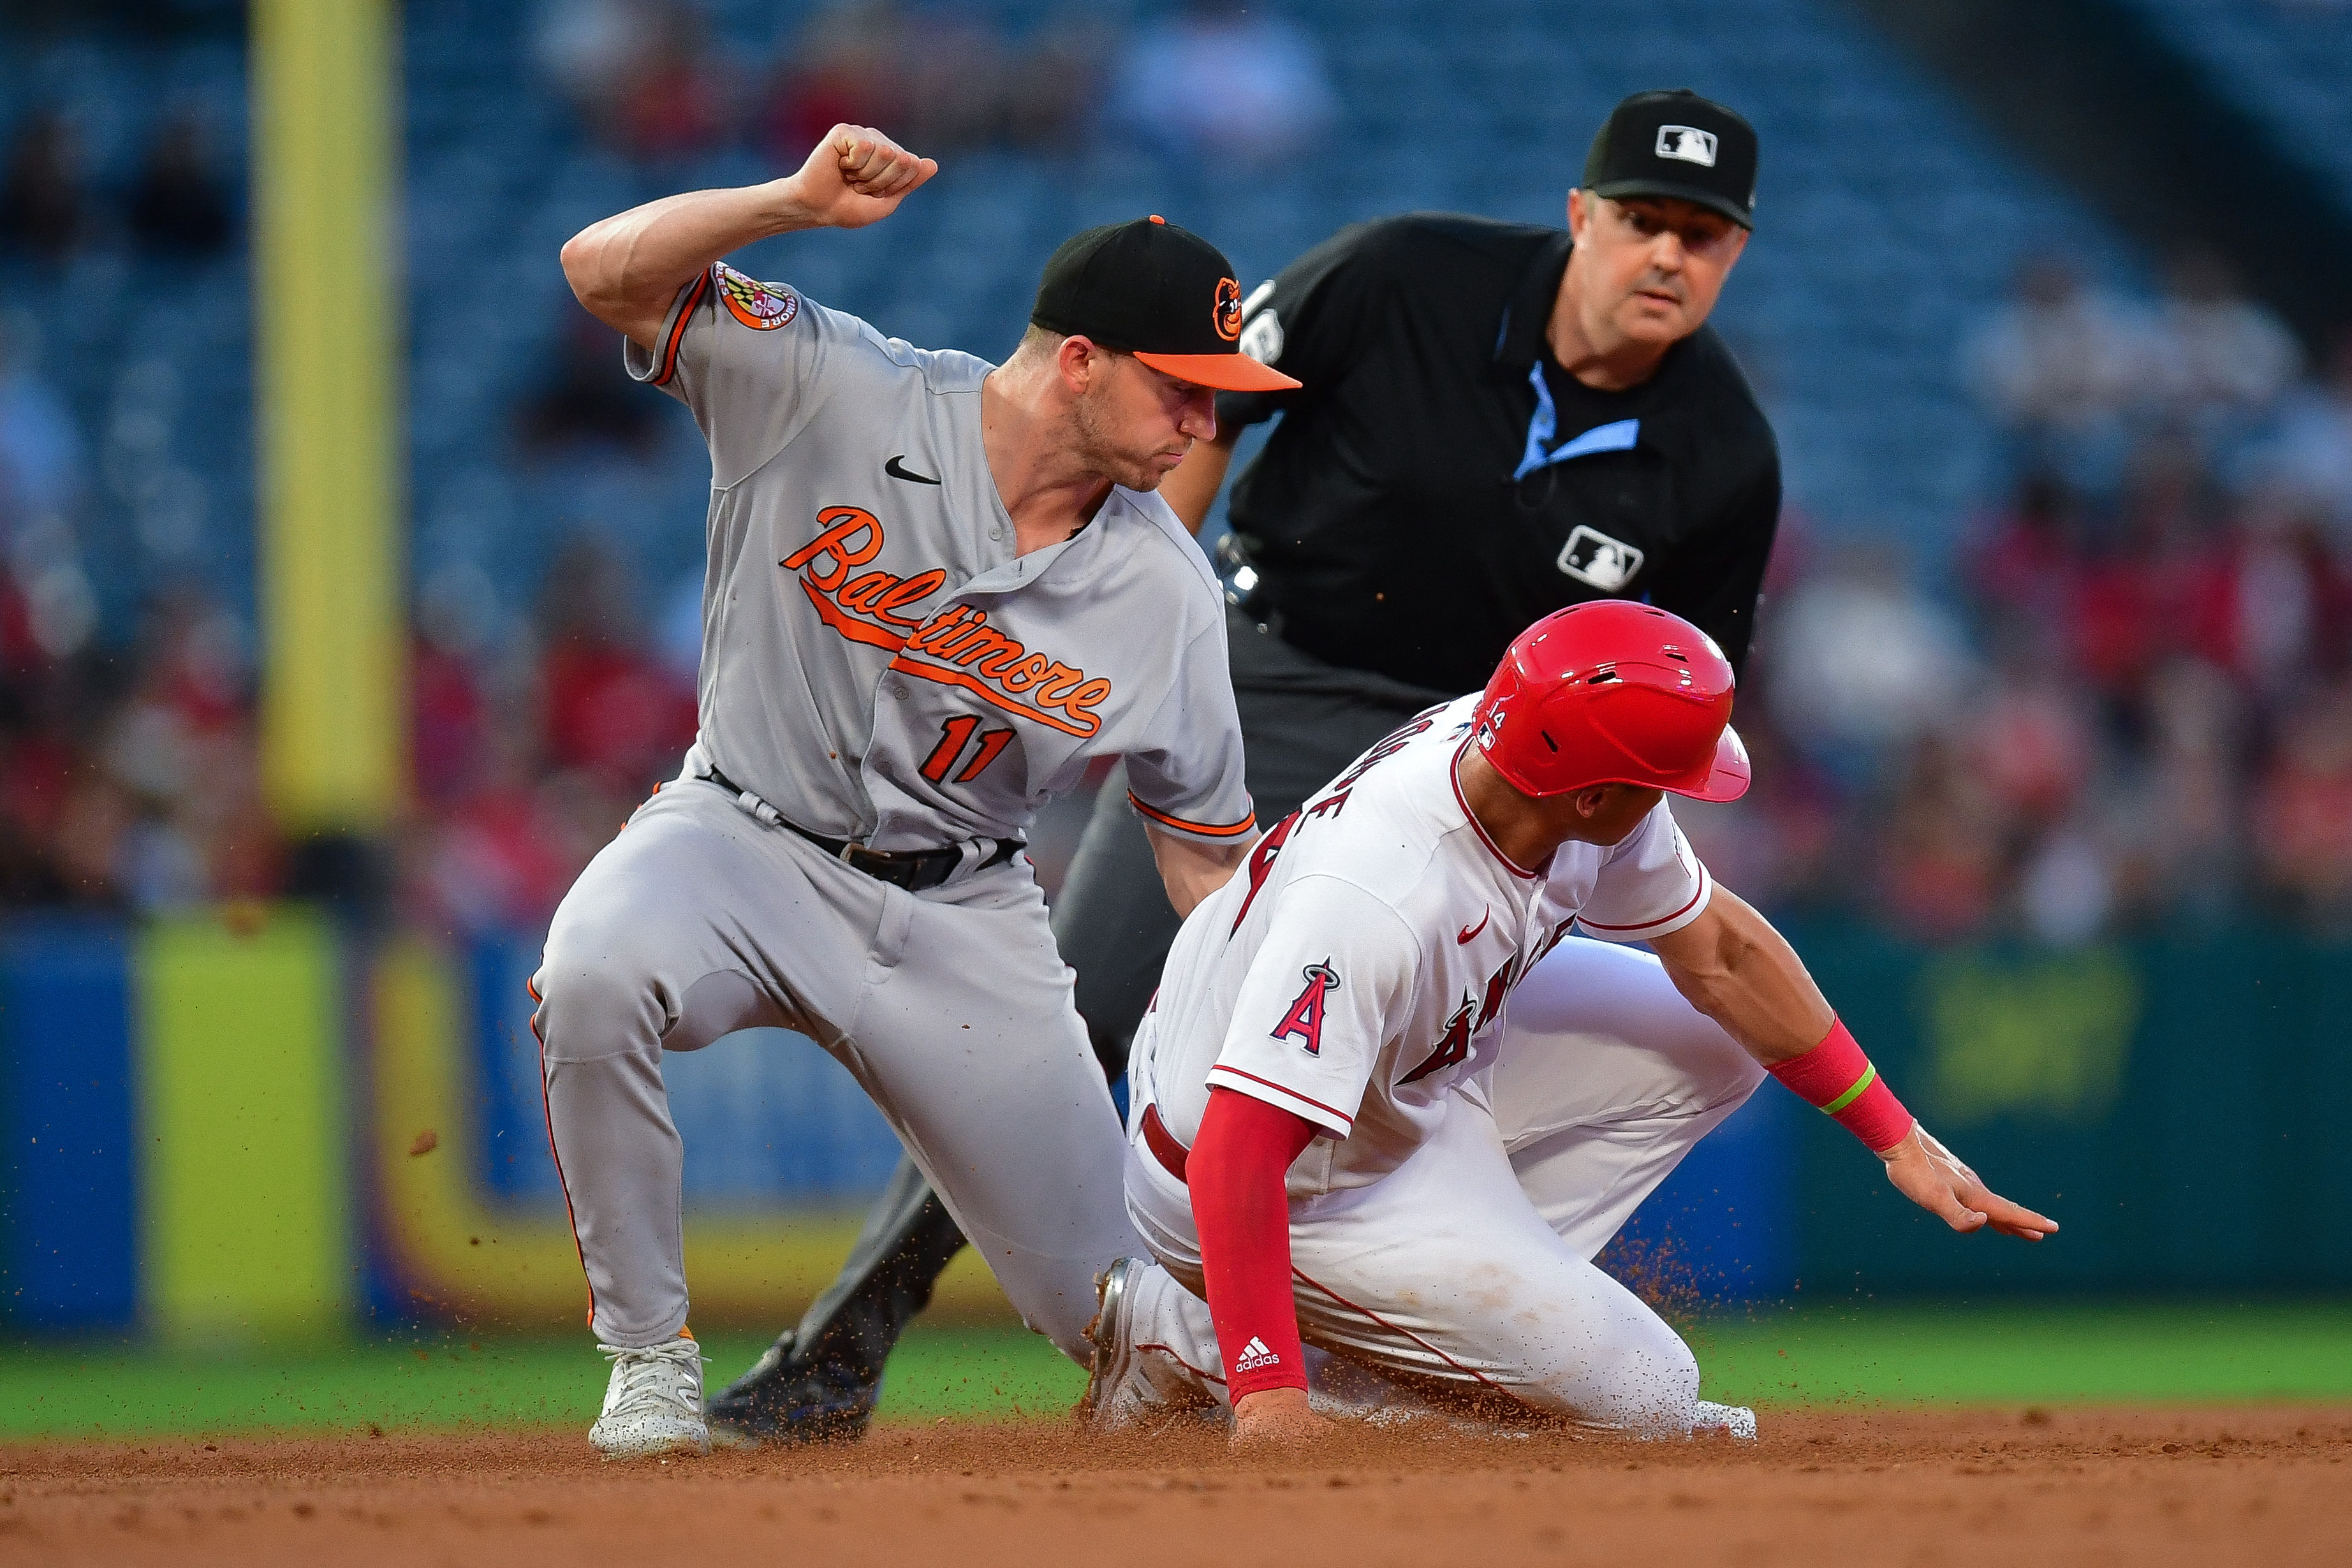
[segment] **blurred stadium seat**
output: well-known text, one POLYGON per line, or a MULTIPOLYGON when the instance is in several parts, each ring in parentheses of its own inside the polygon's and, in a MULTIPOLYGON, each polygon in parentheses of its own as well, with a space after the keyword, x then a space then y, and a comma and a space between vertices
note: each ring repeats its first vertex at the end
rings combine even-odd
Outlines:
POLYGON ((2332 178, 2341 203, 2352 204, 2352 6, 2336 0, 2127 0, 2155 24, 2168 40, 2199 60, 2238 108, 2264 123, 2278 145, 2298 156, 2313 172, 2332 178))
MULTIPOLYGON (((908 339, 1000 354, 1018 334, 1037 267, 1054 244, 1082 225, 1158 207, 1219 239, 1244 270, 1261 277, 1342 224, 1388 212, 1439 206, 1554 223, 1591 130, 1614 98, 1644 86, 1688 83, 1738 105, 1766 141, 1759 237, 1719 318, 1762 387, 1786 444, 1792 500, 1827 528, 1880 531, 1937 549, 1982 471, 1986 432, 1948 372, 1960 326, 2000 296, 2019 247, 2051 241, 2127 272, 2130 250, 1978 132, 1945 98, 1832 5, 1801 0, 1687 6, 1663 30, 1654 7, 1622 0, 1579 5, 1570 18, 1538 0, 1475 0, 1433 34, 1424 6, 1384 2, 1290 6, 1327 52, 1344 118, 1322 148, 1283 167, 1230 182, 1097 142, 1055 158, 998 151, 964 152, 888 226, 767 246, 756 265, 908 339)), ((424 0, 404 8, 412 472, 419 577, 460 560, 486 569, 509 610, 531 602, 540 562, 583 523, 603 529, 654 582, 683 575, 698 553, 703 458, 685 430, 617 490, 518 461, 512 420, 570 307, 553 260, 561 240, 589 220, 664 190, 760 177, 772 163, 738 145, 660 167, 636 166, 593 141, 532 63, 526 9, 424 0)), ((45 363, 90 429, 104 430, 113 391, 129 367, 161 359, 181 380, 167 458, 202 484, 203 548, 164 560, 139 537, 135 503, 108 489, 88 529, 93 576, 118 635, 145 587, 194 568, 219 598, 250 614, 252 467, 243 257, 149 264, 108 240, 60 268, 5 263, 7 298, 47 330, 45 363)), ((241 155, 244 63, 233 46, 78 39, 12 47, 0 61, 0 128, 41 104, 69 105, 97 185, 121 183, 149 120, 190 101, 217 120, 231 156, 241 155)), ((813 7, 711 6, 714 47, 746 69, 765 69, 813 7)), ((971 6, 1012 32, 1032 25, 1024 6, 971 6)))

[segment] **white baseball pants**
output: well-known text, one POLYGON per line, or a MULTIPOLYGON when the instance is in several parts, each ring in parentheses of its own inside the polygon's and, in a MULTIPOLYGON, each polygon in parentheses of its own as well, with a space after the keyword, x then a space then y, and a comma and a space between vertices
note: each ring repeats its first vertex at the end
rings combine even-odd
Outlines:
MULTIPOLYGON (((1653 1437, 1690 1432, 1700 1378, 1692 1354, 1665 1322, 1590 1260, 1688 1150, 1748 1097, 1765 1073, 1743 1050, 1681 998, 1650 954, 1588 940, 1568 940, 1539 964, 1514 995, 1492 1086, 1465 1085, 1433 1138, 1378 1183, 1291 1203, 1294 1296, 1306 1342, 1403 1381, 1421 1394, 1507 1395, 1522 1405, 1603 1428, 1653 1437)), ((1148 1270, 1137 1283, 1135 1338, 1220 1399, 1223 1369, 1207 1309, 1188 1191, 1137 1138, 1127 1154, 1128 1207, 1167 1275, 1148 1270)))

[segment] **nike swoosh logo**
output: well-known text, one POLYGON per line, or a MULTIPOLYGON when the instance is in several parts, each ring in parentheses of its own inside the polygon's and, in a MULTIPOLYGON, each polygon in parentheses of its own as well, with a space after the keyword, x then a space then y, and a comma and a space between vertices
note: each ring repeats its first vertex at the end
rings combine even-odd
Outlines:
POLYGON ((926 485, 940 486, 942 480, 919 474, 903 466, 903 454, 892 457, 886 462, 885 472, 888 476, 905 481, 926 485))
POLYGON ((1475 927, 1464 927, 1457 936, 1457 945, 1466 945, 1484 930, 1491 918, 1491 908, 1490 906, 1475 927))

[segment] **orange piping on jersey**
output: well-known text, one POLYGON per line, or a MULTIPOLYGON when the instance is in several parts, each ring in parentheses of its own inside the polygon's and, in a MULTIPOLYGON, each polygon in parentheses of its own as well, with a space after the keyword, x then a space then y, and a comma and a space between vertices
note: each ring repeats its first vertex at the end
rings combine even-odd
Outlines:
POLYGON ((1209 837, 1235 837, 1252 831, 1256 824, 1254 810, 1235 823, 1220 825, 1196 823, 1154 809, 1146 804, 1130 790, 1128 797, 1135 810, 1150 819, 1184 831, 1209 837))
POLYGON ((892 663, 892 669, 943 685, 967 689, 991 705, 1013 716, 1028 718, 1082 738, 1092 737, 1100 728, 1100 721, 1091 714, 1076 714, 1077 722, 1019 702, 1001 693, 976 675, 906 658, 903 653, 892 663))
POLYGON ((1352 1128, 1353 1117, 1286 1086, 1220 1061, 1211 1069, 1211 1076, 1222 1073, 1247 1080, 1276 1091, 1337 1117, 1352 1128))
POLYGON ((652 383, 657 386, 667 385, 674 377, 682 340, 693 312, 699 305, 709 288, 711 278, 710 270, 705 269, 697 278, 684 305, 679 310, 663 350, 660 370, 652 383))

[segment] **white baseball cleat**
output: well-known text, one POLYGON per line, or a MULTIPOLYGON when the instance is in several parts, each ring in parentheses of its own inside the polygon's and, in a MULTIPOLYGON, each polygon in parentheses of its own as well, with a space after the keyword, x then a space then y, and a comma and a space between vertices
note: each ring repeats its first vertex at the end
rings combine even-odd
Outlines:
POLYGON ((1114 1431, 1132 1423, 1150 1402, 1150 1387, 1141 1379, 1128 1322, 1131 1277, 1143 1267, 1140 1260, 1121 1258, 1097 1277, 1097 1312, 1083 1333, 1093 1347, 1088 1383, 1076 1410, 1081 1424, 1099 1431, 1114 1431))
POLYGON ((1135 1343, 1137 1286, 1156 1265, 1144 1259, 1126 1258, 1116 1260, 1097 1279, 1097 1313, 1083 1333, 1093 1348, 1088 1384, 1076 1413, 1081 1424, 1101 1433, 1162 1425, 1179 1416, 1215 1409, 1215 1400, 1192 1385, 1181 1367, 1164 1356, 1139 1354, 1135 1343))
POLYGON ((614 1362, 602 1412, 589 1432, 590 1442, 608 1459, 657 1457, 673 1454, 709 1455, 711 1445, 703 1406, 703 1362, 697 1341, 685 1333, 665 1343, 648 1347, 624 1347, 600 1343, 599 1349, 614 1362))
POLYGON ((1696 1403, 1692 1436, 1697 1438, 1715 1437, 1744 1442, 1755 1442, 1758 1437, 1757 1418, 1752 1409, 1699 1399, 1696 1403))

